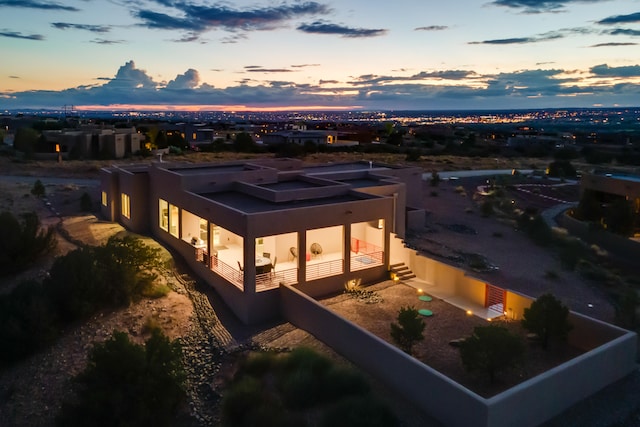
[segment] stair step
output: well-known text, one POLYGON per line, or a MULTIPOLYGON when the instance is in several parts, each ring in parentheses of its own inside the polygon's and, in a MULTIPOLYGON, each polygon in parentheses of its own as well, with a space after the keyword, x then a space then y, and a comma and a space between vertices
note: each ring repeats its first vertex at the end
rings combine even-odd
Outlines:
POLYGON ((407 280, 418 277, 414 274, 408 274, 410 275, 402 276, 398 276, 399 280, 407 280))
POLYGON ((399 272, 410 271, 409 267, 407 266, 403 266, 401 267, 391 268, 391 271, 396 273, 399 272))
POLYGON ((400 267, 406 265, 404 262, 399 262, 401 263, 390 264, 389 268, 392 269, 398 267, 400 267))

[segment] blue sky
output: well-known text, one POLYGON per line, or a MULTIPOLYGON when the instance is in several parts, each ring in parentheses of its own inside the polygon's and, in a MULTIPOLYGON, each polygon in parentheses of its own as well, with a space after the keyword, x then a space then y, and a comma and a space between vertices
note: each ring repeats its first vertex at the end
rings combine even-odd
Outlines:
POLYGON ((400 0, 386 2, 366 0, 264 1, 141 0, 134 2, 119 0, 0 0, 0 109, 55 108, 72 105, 78 108, 245 110, 274 109, 476 109, 639 106, 640 100, 640 0, 458 0, 454 1, 400 0))

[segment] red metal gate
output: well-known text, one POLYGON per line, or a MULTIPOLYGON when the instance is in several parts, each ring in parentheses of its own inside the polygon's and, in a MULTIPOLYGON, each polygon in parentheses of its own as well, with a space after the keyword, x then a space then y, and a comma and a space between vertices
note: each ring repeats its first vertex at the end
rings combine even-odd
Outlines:
POLYGON ((500 314, 500 315, 504 314, 505 309, 504 309, 506 301, 506 290, 500 288, 487 283, 485 290, 485 306, 488 310, 493 311, 500 314))

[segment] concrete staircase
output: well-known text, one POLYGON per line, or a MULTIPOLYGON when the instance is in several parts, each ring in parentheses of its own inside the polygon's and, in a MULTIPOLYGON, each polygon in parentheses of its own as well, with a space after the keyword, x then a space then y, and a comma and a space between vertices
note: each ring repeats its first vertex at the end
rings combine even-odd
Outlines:
POLYGON ((407 280, 417 277, 403 261, 399 263, 393 264, 390 265, 390 271, 396 275, 401 282, 407 280))

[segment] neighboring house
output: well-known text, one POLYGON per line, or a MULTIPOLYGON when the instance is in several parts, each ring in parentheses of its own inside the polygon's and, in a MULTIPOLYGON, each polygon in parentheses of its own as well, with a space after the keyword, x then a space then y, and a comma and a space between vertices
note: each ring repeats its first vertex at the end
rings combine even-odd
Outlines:
POLYGON ((44 131, 43 134, 47 142, 52 148, 57 146, 64 156, 72 156, 78 158, 92 159, 105 157, 119 159, 138 152, 144 144, 145 136, 137 132, 136 128, 120 128, 97 126, 86 126, 76 129, 65 129, 57 131, 44 131))
POLYGON ((151 234, 180 253, 202 278, 215 288, 229 306, 244 323, 252 324, 279 316, 279 283, 291 285, 313 297, 341 291, 348 280, 358 279, 367 282, 388 278, 390 242, 394 235, 403 237, 408 226, 414 223, 423 225, 424 211, 420 206, 420 191, 407 191, 421 187, 421 168, 399 167, 369 162, 342 163, 307 166, 297 159, 260 159, 251 161, 216 164, 178 164, 157 162, 149 165, 114 166, 101 170, 102 212, 107 219, 119 222, 132 231, 151 234))
POLYGON ((583 175, 581 179, 581 193, 587 190, 593 191, 601 196, 603 200, 617 197, 621 197, 633 203, 636 213, 640 212, 640 175, 621 173, 598 171, 594 171, 583 175))
POLYGON ((338 141, 338 135, 337 131, 319 131, 297 130, 289 130, 264 134, 262 138, 264 144, 268 145, 289 144, 293 143, 294 144, 303 145, 308 142, 310 142, 316 145, 327 145, 336 144, 338 141))

